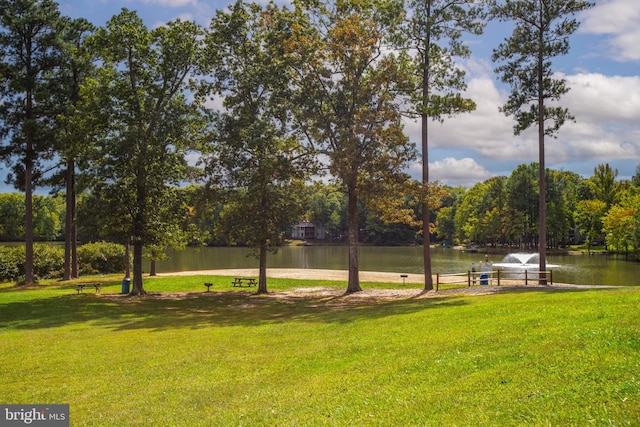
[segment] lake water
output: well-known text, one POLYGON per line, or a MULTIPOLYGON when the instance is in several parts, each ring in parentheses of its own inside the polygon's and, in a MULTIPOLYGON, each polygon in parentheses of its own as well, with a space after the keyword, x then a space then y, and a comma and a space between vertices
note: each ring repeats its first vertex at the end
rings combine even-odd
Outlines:
MULTIPOLYGON (((625 260, 624 256, 593 255, 548 256, 547 264, 558 264, 553 269, 553 282, 589 285, 640 285, 640 263, 625 260)), ((169 260, 157 262, 157 271, 162 272, 238 268, 259 268, 257 259, 249 256, 249 250, 245 248, 206 248, 190 249, 171 253, 169 260)), ((278 254, 268 254, 267 268, 297 268, 346 270, 348 262, 348 248, 344 246, 291 246, 279 248, 278 254)), ((359 252, 360 271, 373 271, 422 274, 422 247, 378 247, 362 246, 359 252)), ((474 253, 436 247, 432 252, 432 273, 458 273, 470 270, 472 262, 478 263, 484 259, 484 253, 474 253)), ((490 255, 490 262, 501 262, 504 255, 490 255)), ((145 272, 149 269, 147 262, 145 272)))

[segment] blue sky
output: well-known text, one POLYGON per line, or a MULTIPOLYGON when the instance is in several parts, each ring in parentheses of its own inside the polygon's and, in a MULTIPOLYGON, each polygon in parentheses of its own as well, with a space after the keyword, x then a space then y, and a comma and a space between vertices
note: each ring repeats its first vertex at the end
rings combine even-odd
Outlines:
MULTIPOLYGON (((548 138, 546 144, 546 161, 549 168, 572 171, 588 177, 599 163, 608 163, 619 172, 619 178, 631 178, 640 162, 640 24, 640 0, 595 0, 595 7, 580 15, 581 27, 571 40, 571 52, 556 61, 555 71, 566 79, 571 90, 560 102, 576 117, 576 123, 566 123, 555 139, 548 138)), ((491 61, 491 52, 511 31, 509 24, 491 23, 481 37, 469 37, 467 41, 473 52, 471 57, 460 64, 467 72, 467 95, 477 103, 477 111, 430 125, 430 177, 447 184, 468 186, 496 175, 509 175, 518 164, 538 161, 537 134, 533 129, 517 137, 513 135, 513 119, 497 111, 508 97, 509 88, 503 86, 493 71, 495 66, 491 61)), ((124 7, 137 11, 150 28, 174 19, 192 20, 206 27, 216 10, 225 8, 231 2, 219 0, 59 0, 61 13, 71 17, 84 17, 101 27, 124 7)), ((412 141, 419 145, 420 127, 418 123, 406 122, 406 131, 412 141)), ((418 177, 421 164, 415 164, 411 171, 418 177)))

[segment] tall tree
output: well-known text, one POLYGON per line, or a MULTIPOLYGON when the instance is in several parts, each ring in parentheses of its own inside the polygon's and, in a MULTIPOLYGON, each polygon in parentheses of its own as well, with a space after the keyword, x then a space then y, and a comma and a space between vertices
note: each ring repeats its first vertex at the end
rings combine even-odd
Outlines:
POLYGON ((415 157, 415 148, 403 133, 398 97, 409 89, 410 75, 405 57, 395 55, 385 45, 391 27, 398 24, 401 8, 398 2, 366 2, 354 0, 343 0, 331 3, 297 4, 297 20, 291 28, 291 36, 287 42, 287 48, 295 61, 301 121, 308 136, 328 159, 329 172, 347 193, 349 260, 347 293, 361 291, 358 262, 358 200, 375 203, 375 199, 392 194, 402 194, 401 187, 409 181, 403 171, 415 157))
POLYGON ((442 206, 437 213, 435 231, 439 239, 447 242, 452 245, 456 243, 456 237, 455 216, 458 209, 464 198, 467 189, 463 186, 451 187, 447 186, 448 196, 443 199, 442 206))
POLYGON ((24 231, 25 223, 24 219, 25 215, 25 206, 24 195, 16 193, 2 193, 0 196, 0 241, 16 241, 24 239, 24 231))
POLYGON ((594 174, 590 179, 593 183, 593 187, 595 199, 605 202, 607 211, 612 206, 618 197, 618 187, 616 180, 618 173, 618 169, 612 169, 610 165, 608 163, 604 164, 601 164, 594 168, 594 174))
POLYGON ((168 196, 164 198, 165 203, 155 206, 160 210, 163 221, 157 223, 153 243, 145 245, 145 255, 150 261, 149 276, 157 276, 156 261, 169 259, 167 250, 179 251, 183 250, 189 245, 197 245, 201 242, 206 234, 199 231, 195 222, 195 206, 191 205, 189 200, 194 192, 194 188, 171 188, 167 190, 168 196))
POLYGON ((488 181, 476 184, 466 192, 464 197, 457 210, 454 217, 458 239, 463 242, 479 242, 483 239, 481 225, 485 213, 491 209, 490 202, 487 197, 489 186, 488 181))
MULTIPOLYGON (((613 235, 614 241, 616 236, 625 247, 625 251, 628 245, 632 246, 633 250, 637 252, 640 248, 640 193, 633 187, 624 191, 620 195, 620 203, 613 206, 602 220, 606 228, 613 235)), ((608 235, 607 240, 610 240, 608 235)))
POLYGON ((172 189, 189 179, 191 167, 187 163, 186 155, 193 149, 199 140, 203 121, 196 104, 188 101, 186 91, 200 52, 202 29, 193 23, 176 21, 149 31, 135 12, 123 9, 92 37, 90 42, 97 51, 102 64, 96 78, 87 80, 83 88, 84 107, 107 125, 97 130, 96 144, 89 170, 100 182, 100 191, 120 206, 116 212, 131 239, 133 250, 133 283, 131 294, 136 295, 144 294, 142 275, 143 247, 161 237, 164 220, 161 207, 172 194, 172 189))
POLYGON ((639 163, 636 167, 635 172, 631 179, 632 185, 636 186, 636 187, 640 186, 640 165, 639 163))
POLYGON ((510 230, 518 230, 522 232, 518 237, 520 247, 526 246, 528 248, 535 247, 535 231, 537 227, 539 197, 537 188, 537 163, 521 164, 514 170, 508 179, 506 188, 507 196, 507 204, 509 208, 507 216, 510 230))
POLYGON ((556 249, 567 244, 570 230, 571 220, 571 211, 570 206, 574 205, 571 184, 569 180, 570 176, 564 172, 547 169, 547 201, 548 205, 547 210, 547 229, 549 237, 549 246, 556 249))
POLYGON ((222 213, 222 229, 232 241, 241 241, 253 249, 259 261, 258 293, 267 293, 266 267, 268 251, 277 252, 277 244, 302 214, 301 196, 304 189, 304 182, 314 167, 313 152, 294 134, 291 101, 290 68, 283 47, 283 39, 288 22, 287 11, 271 4, 264 8, 256 3, 248 4, 238 0, 227 12, 219 12, 212 22, 207 39, 206 56, 214 83, 210 89, 210 95, 224 97, 223 110, 218 113, 216 146, 208 168, 221 185, 230 189, 230 198, 222 213))
POLYGON ((317 183, 310 189, 314 192, 310 196, 309 204, 307 212, 308 218, 311 222, 315 223, 316 227, 320 225, 324 228, 330 240, 340 234, 344 228, 343 226, 344 222, 341 214, 344 209, 345 200, 344 195, 339 189, 332 185, 327 186, 317 183))
POLYGON ((627 253, 629 245, 633 243, 635 219, 638 215, 637 209, 626 207, 619 205, 613 205, 602 218, 602 229, 606 236, 607 245, 612 250, 619 252, 623 250, 627 253))
POLYGON ((88 137, 90 134, 82 124, 88 122, 84 116, 87 112, 78 107, 80 100, 80 89, 86 78, 92 75, 95 70, 92 53, 86 46, 86 38, 95 31, 95 27, 83 18, 73 20, 65 19, 60 38, 61 43, 60 66, 56 72, 49 90, 57 113, 56 128, 56 150, 60 159, 61 173, 53 178, 51 184, 55 186, 64 186, 66 199, 65 240, 65 256, 63 280, 68 280, 79 277, 79 271, 77 254, 76 179, 77 158, 88 149, 90 142, 88 137))
POLYGON ((3 144, 0 148, 0 157, 13 169, 8 178, 17 188, 25 191, 25 233, 26 249, 25 284, 34 283, 33 248, 33 192, 35 183, 41 175, 43 161, 50 157, 52 145, 51 123, 54 117, 47 101, 48 94, 46 89, 51 75, 56 66, 59 47, 58 37, 59 33, 60 19, 57 3, 50 0, 0 0, 0 9, 0 95, 2 101, 0 108, 0 135, 3 139, 3 144))
POLYGON ((504 233, 502 223, 506 200, 506 193, 505 189, 507 179, 503 177, 494 177, 477 184, 466 193, 455 214, 455 220, 460 238, 471 242, 494 243, 501 239, 504 233))
POLYGON ((580 232, 586 236, 588 253, 590 254, 590 249, 594 242, 602 237, 602 219, 606 212, 606 203, 600 200, 580 200, 577 205, 574 213, 576 225, 579 227, 580 232))
POLYGON ((428 127, 431 120, 443 122, 444 118, 475 109, 475 104, 472 100, 464 98, 461 93, 466 87, 464 79, 465 72, 454 62, 455 58, 464 58, 470 56, 470 50, 462 39, 463 33, 481 34, 483 27, 481 8, 478 7, 479 1, 475 0, 407 0, 408 18, 403 28, 403 46, 416 51, 412 63, 418 82, 412 94, 412 102, 415 112, 421 119, 422 175, 423 190, 422 199, 422 229, 423 237, 425 290, 432 290, 433 286, 430 251, 429 174, 429 136, 428 127))
MULTIPOLYGON (((514 132, 517 136, 533 125, 537 125, 538 133, 539 161, 539 225, 538 229, 539 271, 543 273, 546 269, 546 251, 547 247, 546 218, 545 135, 554 136, 565 121, 574 119, 566 108, 549 104, 560 99, 569 90, 564 79, 558 79, 553 75, 552 58, 569 52, 569 38, 580 25, 574 15, 590 7, 591 3, 584 0, 492 0, 492 12, 499 20, 514 21, 513 34, 494 50, 493 61, 502 63, 495 69, 503 82, 511 86, 512 91, 507 102, 500 110, 507 115, 513 115, 516 121, 514 132)), ((539 283, 546 284, 545 276, 541 274, 539 283)))

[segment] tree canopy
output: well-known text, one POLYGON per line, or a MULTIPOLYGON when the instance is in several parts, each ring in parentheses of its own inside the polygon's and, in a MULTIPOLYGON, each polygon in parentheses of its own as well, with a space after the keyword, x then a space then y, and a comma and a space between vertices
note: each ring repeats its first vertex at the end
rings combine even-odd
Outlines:
POLYGON ((375 200, 398 191, 408 180, 405 169, 415 157, 415 149, 404 133, 397 98, 406 92, 411 77, 404 58, 385 49, 385 41, 391 27, 397 24, 398 3, 371 3, 352 1, 342 1, 333 3, 299 4, 296 10, 296 25, 291 28, 291 36, 285 43, 296 70, 298 117, 304 131, 319 152, 327 156, 329 172, 347 193, 349 257, 349 276, 347 292, 361 291, 358 270, 358 201, 365 199, 375 200))
POLYGON ((2 0, 0 4, 0 47, 2 51, 0 58, 0 95, 3 101, 0 107, 0 134, 4 143, 0 148, 0 158, 11 166, 12 171, 8 177, 15 187, 25 192, 25 231, 26 251, 25 284, 34 284, 33 251, 34 230, 33 217, 33 189, 36 182, 41 178, 44 161, 51 158, 53 145, 53 133, 52 124, 55 119, 55 113, 49 100, 49 86, 58 63, 60 44, 59 36, 62 23, 57 3, 50 0, 2 0))
POLYGON ((289 60, 283 48, 283 28, 289 25, 289 13, 271 4, 265 10, 256 4, 248 5, 238 0, 228 12, 219 12, 211 24, 211 28, 207 36, 205 60, 213 83, 204 85, 207 95, 223 97, 223 109, 215 115, 216 129, 207 168, 212 182, 228 191, 228 200, 222 211, 219 230, 234 242, 240 241, 255 250, 260 263, 258 293, 267 293, 267 252, 276 250, 284 235, 301 216, 304 184, 315 168, 315 154, 307 144, 296 136, 294 124, 289 60))
POLYGON ((91 37, 90 42, 103 62, 95 78, 90 78, 83 88, 84 108, 103 122, 95 131, 95 144, 87 170, 96 180, 92 191, 119 206, 111 213, 118 216, 122 231, 133 244, 133 294, 145 294, 142 279, 142 265, 143 247, 162 238, 163 222, 170 219, 162 216, 165 206, 171 203, 172 189, 190 178, 190 167, 185 157, 200 139, 200 131, 204 123, 195 103, 188 102, 186 92, 190 77, 199 59, 202 30, 193 23, 176 21, 149 31, 135 12, 124 9, 91 37))

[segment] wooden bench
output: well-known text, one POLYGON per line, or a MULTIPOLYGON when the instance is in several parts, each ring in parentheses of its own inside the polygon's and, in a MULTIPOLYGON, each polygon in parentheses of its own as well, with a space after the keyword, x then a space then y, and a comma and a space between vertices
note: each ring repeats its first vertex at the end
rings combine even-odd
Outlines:
POLYGON ((255 278, 237 277, 232 281, 233 286, 236 287, 248 286, 249 287, 258 285, 255 278))
MULTIPOLYGON (((77 287, 77 292, 78 294, 82 292, 85 286, 88 286, 88 284, 78 284, 77 287)), ((94 287, 97 294, 98 293, 99 295, 101 288, 101 284, 95 283, 91 285, 95 286, 94 287)))

